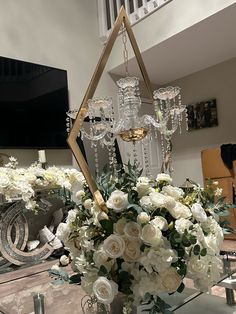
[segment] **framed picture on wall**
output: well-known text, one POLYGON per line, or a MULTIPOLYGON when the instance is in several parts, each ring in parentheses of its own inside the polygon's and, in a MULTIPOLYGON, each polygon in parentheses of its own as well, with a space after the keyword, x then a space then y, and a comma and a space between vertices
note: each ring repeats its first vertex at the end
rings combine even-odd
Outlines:
POLYGON ((188 125, 189 131, 205 128, 213 127, 218 126, 217 107, 216 99, 210 99, 210 100, 199 102, 192 104, 187 105, 188 119, 188 125))

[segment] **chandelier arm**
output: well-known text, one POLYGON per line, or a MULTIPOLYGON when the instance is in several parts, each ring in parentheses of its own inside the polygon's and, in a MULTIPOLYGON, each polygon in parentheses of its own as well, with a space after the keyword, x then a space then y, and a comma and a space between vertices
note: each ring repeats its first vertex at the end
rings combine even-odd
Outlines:
POLYGON ((107 133, 107 130, 105 130, 99 134, 97 135, 92 135, 88 133, 83 129, 85 128, 81 128, 81 132, 83 135, 84 136, 88 139, 93 141, 97 141, 102 139, 103 138, 104 138, 107 133))
POLYGON ((145 125, 149 126, 150 125, 151 125, 156 128, 156 129, 161 130, 165 124, 162 123, 164 122, 159 122, 152 117, 153 116, 148 115, 144 115, 142 118, 145 125))

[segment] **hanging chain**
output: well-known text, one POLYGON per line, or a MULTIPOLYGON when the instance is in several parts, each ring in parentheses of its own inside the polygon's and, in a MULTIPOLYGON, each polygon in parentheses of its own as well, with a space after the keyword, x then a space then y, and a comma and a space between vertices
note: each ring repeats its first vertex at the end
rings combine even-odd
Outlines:
POLYGON ((123 22, 122 27, 122 40, 124 51, 123 49, 123 54, 125 70, 125 75, 128 76, 129 76, 128 67, 128 58, 127 41, 127 35, 126 28, 123 22))

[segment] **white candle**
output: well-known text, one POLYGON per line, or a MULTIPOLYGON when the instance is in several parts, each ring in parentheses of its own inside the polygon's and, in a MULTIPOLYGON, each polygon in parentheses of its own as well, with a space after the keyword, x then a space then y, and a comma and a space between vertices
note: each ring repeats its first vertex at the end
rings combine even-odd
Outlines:
POLYGON ((46 159, 45 150, 39 150, 38 152, 39 162, 42 163, 46 163, 46 159))

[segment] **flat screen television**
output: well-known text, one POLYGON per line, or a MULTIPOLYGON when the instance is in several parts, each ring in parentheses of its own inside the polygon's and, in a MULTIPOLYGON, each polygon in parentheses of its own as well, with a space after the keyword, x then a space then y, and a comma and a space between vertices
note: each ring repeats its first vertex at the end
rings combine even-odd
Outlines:
POLYGON ((31 148, 38 149, 43 148, 47 149, 62 148, 68 148, 67 142, 66 121, 66 113, 69 109, 68 96, 67 71, 42 65, 1 57, 0 58, 0 148, 4 149, 15 148, 31 148))

